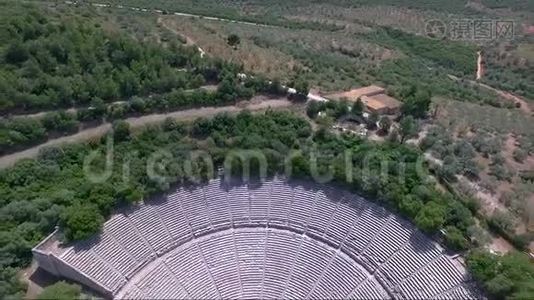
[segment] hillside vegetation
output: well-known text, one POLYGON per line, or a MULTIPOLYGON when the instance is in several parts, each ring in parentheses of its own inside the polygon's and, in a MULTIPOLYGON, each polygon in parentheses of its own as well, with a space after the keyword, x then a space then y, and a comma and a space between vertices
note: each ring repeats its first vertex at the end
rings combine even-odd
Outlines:
MULTIPOLYGON (((533 299, 534 272, 523 255, 497 257, 472 249, 485 245, 473 232, 487 225, 505 235, 512 226, 496 217, 474 219, 482 211, 470 197, 444 190, 423 165, 423 175, 418 170, 423 151, 436 155, 446 163, 433 174, 440 179, 452 179, 459 175, 483 175, 476 159, 483 156, 488 162, 488 171, 499 181, 509 181, 510 173, 500 150, 502 134, 514 133, 519 143, 515 159, 520 166, 533 152, 532 133, 528 125, 532 117, 517 109, 515 103, 473 83, 479 44, 427 38, 416 29, 427 16, 461 17, 485 15, 465 7, 466 1, 361 0, 295 1, 273 0, 216 1, 112 0, 110 4, 159 9, 161 13, 133 11, 128 8, 95 8, 86 3, 70 6, 60 3, 36 3, 29 5, 0 0, 0 115, 7 115, 0 120, 0 155, 24 149, 52 138, 105 122, 113 123, 113 129, 103 137, 87 142, 43 149, 36 159, 25 159, 0 174, 0 298, 21 298, 24 292, 16 274, 31 262, 31 248, 60 224, 65 241, 85 239, 95 234, 117 207, 146 200, 182 184, 208 180, 212 175, 208 170, 224 167, 226 154, 236 150, 261 150, 267 159, 269 176, 285 172, 285 162, 292 166, 292 177, 312 179, 315 171, 341 186, 357 192, 410 220, 420 229, 444 243, 449 249, 468 253, 468 265, 491 299, 533 299), (189 108, 234 104, 259 94, 286 96, 284 85, 296 87, 295 101, 305 99, 310 86, 328 92, 373 84, 385 86, 389 94, 405 102, 404 119, 380 118, 380 127, 399 121, 401 138, 386 138, 380 143, 346 134, 331 132, 325 124, 313 123, 319 112, 309 108, 309 118, 291 112, 239 113, 184 123, 172 119, 132 132, 122 118, 189 108), (420 149, 402 143, 416 135, 419 119, 426 117, 432 101, 438 99, 436 113, 447 113, 439 127, 429 129, 420 149), (402 16, 383 23, 372 19, 398 9, 422 16, 408 25, 402 16), (246 24, 170 15, 175 11, 256 23, 246 24), (189 160, 192 150, 213 157, 213 165, 189 160), (415 83, 425 90, 417 96, 407 93, 415 83), (48 111, 39 118, 9 116, 48 111), (102 175, 102 181, 90 181, 87 173, 102 175), (159 176, 149 176, 147 166, 154 166, 159 176), (212 90, 201 89, 204 84, 218 85, 212 90), (113 165, 108 166, 108 152, 112 152, 113 165), (319 5, 328 9, 309 13, 319 5), (310 167, 311 161, 318 163, 317 171, 310 167), (201 58, 197 45, 207 52, 201 58), (456 130, 466 122, 468 129, 456 130), (369 8, 374 13, 363 18, 369 8), (112 173, 104 177, 107 166, 112 173), (247 79, 237 74, 246 71, 247 79), (153 155, 165 153, 157 159, 153 155)), ((526 96, 533 95, 531 65, 492 53, 486 83, 526 96)), ((330 114, 345 115, 349 112, 344 102, 316 104, 330 114)), ((483 1, 488 7, 513 4, 528 11, 531 6, 519 0, 483 1)), ((231 170, 242 170, 243 162, 234 159, 231 170)), ((258 161, 251 160, 252 175, 258 175, 258 161)), ((375 126, 379 116, 373 113, 368 125, 375 126)), ((522 209, 513 198, 507 206, 522 209)), ((44 295, 60 293, 54 288, 44 295)), ((517 244, 525 248, 526 239, 517 244)))
POLYGON ((204 78, 197 73, 184 71, 199 64, 199 56, 196 49, 173 44, 166 48, 150 44, 140 43, 126 36, 112 34, 101 29, 97 22, 84 20, 79 16, 42 14, 35 6, 12 6, 10 2, 1 2, 0 13, 0 113, 34 111, 76 106, 88 106, 96 97, 106 102, 127 99, 132 96, 166 92, 179 88, 195 88, 204 82, 204 78))
MULTIPOLYGON (((439 192, 417 175, 416 170, 417 151, 393 144, 380 145, 346 136, 339 138, 323 130, 313 134, 308 121, 290 113, 269 112, 258 116, 242 113, 236 117, 221 115, 211 120, 199 120, 190 125, 181 124, 168 119, 160 126, 147 128, 138 134, 131 135, 127 126, 118 122, 111 137, 114 141, 112 174, 102 182, 92 182, 88 180, 84 159, 88 157, 95 158, 88 167, 92 174, 101 174, 106 163, 106 150, 109 145, 106 138, 86 144, 77 144, 44 150, 38 159, 22 161, 14 167, 0 172, 0 214, 4 220, 0 235, 2 239, 1 249, 3 254, 0 264, 4 278, 9 278, 17 268, 25 266, 31 259, 30 249, 60 222, 67 239, 84 239, 99 231, 105 218, 119 205, 140 201, 154 194, 168 191, 173 185, 192 180, 185 172, 185 162, 192 150, 203 150, 213 158, 216 169, 221 166, 227 153, 236 149, 261 149, 267 158, 269 175, 284 171, 284 159, 292 151, 299 149, 303 153, 292 158, 293 176, 310 178, 310 151, 319 151, 319 174, 327 174, 332 170, 335 180, 401 213, 412 220, 424 231, 434 233, 445 225, 460 232, 453 244, 461 248, 467 245, 466 230, 472 223, 470 211, 451 196, 439 192), (171 157, 158 162, 157 178, 149 177, 146 170, 153 153, 167 151, 171 157), (354 181, 345 183, 345 150, 350 150, 353 158, 354 181), (381 159, 386 159, 390 167, 386 177, 380 174, 381 159), (399 180, 398 174, 402 162, 406 163, 404 182, 399 180), (122 170, 125 163, 129 165, 129 179, 124 182, 122 170), (369 174, 362 171, 368 162, 372 168, 369 174), (370 152, 376 154, 370 162, 366 158, 370 152)), ((210 177, 206 171, 211 168, 200 161, 192 161, 193 174, 204 180, 210 177)), ((16 292, 16 287, 2 290, 2 298, 16 292)), ((232 169, 241 171, 241 164, 236 160, 232 169)), ((252 174, 257 174, 257 165, 252 160, 252 174)))

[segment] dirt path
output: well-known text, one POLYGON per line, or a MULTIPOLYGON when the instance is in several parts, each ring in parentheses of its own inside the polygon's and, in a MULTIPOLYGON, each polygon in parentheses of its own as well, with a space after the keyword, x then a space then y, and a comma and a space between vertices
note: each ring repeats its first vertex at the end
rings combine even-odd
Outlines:
POLYGON ((477 69, 476 78, 477 80, 481 80, 484 74, 483 66, 483 62, 482 53, 483 52, 479 51, 477 53, 478 58, 477 59, 477 69))
POLYGON ((206 53, 201 47, 197 45, 196 41, 194 40, 190 37, 178 31, 171 26, 170 27, 160 15, 157 19, 157 23, 161 25, 166 29, 177 35, 182 37, 185 38, 187 47, 188 46, 196 46, 200 54, 200 57, 203 58, 206 54, 206 53))
MULTIPOLYGON (((189 121, 201 117, 210 117, 220 113, 228 112, 229 113, 235 113, 247 109, 253 111, 260 111, 269 108, 277 109, 289 107, 293 104, 286 99, 272 99, 263 101, 256 101, 252 100, 247 102, 239 103, 233 106, 213 107, 207 107, 180 111, 162 114, 155 114, 126 119, 125 121, 129 123, 132 129, 138 128, 149 124, 161 122, 167 118, 173 118, 182 121, 189 121)), ((103 135, 111 129, 111 124, 107 123, 96 127, 84 130, 72 135, 50 140, 45 143, 36 146, 23 151, 7 155, 0 157, 0 169, 6 168, 11 166, 21 159, 30 158, 37 156, 40 150, 46 147, 55 146, 67 143, 72 143, 86 141, 103 135)))
MULTIPOLYGON (((509 92, 503 91, 483 83, 478 82, 470 80, 465 80, 468 82, 473 85, 477 85, 479 86, 487 89, 494 92, 505 99, 512 101, 515 103, 519 103, 521 104, 521 108, 520 109, 524 112, 530 115, 534 112, 530 106, 530 104, 524 99, 509 92)), ((448 74, 448 77, 456 81, 461 81, 462 79, 450 74, 448 74)))
POLYGON ((500 96, 508 100, 514 101, 521 104, 521 110, 528 114, 530 114, 533 112, 531 108, 529 103, 524 99, 509 92, 506 92, 492 87, 486 84, 480 83, 478 83, 479 85, 480 86, 493 91, 499 95, 500 96))

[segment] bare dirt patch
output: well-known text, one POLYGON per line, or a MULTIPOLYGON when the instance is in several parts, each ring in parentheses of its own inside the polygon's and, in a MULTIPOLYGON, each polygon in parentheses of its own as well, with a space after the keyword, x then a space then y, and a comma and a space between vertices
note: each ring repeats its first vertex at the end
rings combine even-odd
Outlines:
POLYGON ((36 262, 32 262, 30 266, 24 269, 19 272, 19 276, 20 280, 24 282, 27 286, 27 290, 26 292, 25 299, 36 299, 39 294, 41 293, 44 288, 58 281, 60 279, 53 275, 39 268, 36 262))
POLYGON ((507 241, 504 238, 500 237, 496 237, 494 238, 493 238, 491 243, 488 247, 493 251, 501 254, 505 254, 509 252, 514 250, 514 247, 507 241))
POLYGON ((481 209, 484 215, 491 216, 496 209, 501 210, 506 210, 506 207, 501 203, 499 199, 499 195, 495 192, 489 191, 483 187, 478 183, 470 180, 464 176, 460 175, 457 175, 458 180, 464 184, 470 187, 474 192, 474 196, 481 201, 481 209))

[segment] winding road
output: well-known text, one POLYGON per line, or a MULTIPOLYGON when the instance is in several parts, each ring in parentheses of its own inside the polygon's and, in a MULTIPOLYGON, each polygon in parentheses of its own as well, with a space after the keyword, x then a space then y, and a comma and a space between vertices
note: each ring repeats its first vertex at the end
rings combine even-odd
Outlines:
MULTIPOLYGON (((260 101, 246 101, 233 106, 207 107, 191 109, 161 114, 155 114, 129 118, 124 120, 131 125, 131 129, 140 128, 149 124, 155 124, 161 122, 167 118, 172 118, 181 121, 190 121, 200 117, 210 117, 220 113, 237 113, 243 110, 260 111, 270 108, 275 109, 280 109, 288 107, 293 104, 287 99, 271 99, 260 101)), ((111 129, 111 123, 106 123, 99 126, 83 130, 75 134, 50 140, 44 143, 25 150, 0 157, 0 170, 12 166, 18 161, 22 159, 36 157, 41 149, 48 147, 57 146, 68 143, 73 143, 85 141, 102 136, 111 129)))
POLYGON ((450 74, 446 75, 451 79, 457 81, 465 80, 470 84, 482 87, 495 93, 501 97, 507 100, 512 101, 516 103, 521 103, 520 109, 525 113, 530 114, 534 112, 530 106, 527 100, 524 99, 509 92, 503 91, 483 83, 471 80, 466 80, 450 74))
MULTIPOLYGON (((293 104, 286 99, 272 99, 259 102, 252 101, 248 102, 244 102, 234 106, 214 107, 206 107, 173 112, 162 114, 154 114, 125 119, 133 129, 149 124, 160 122, 167 118, 173 118, 182 121, 191 120, 200 117, 207 117, 226 112, 229 113, 235 113, 245 109, 253 111, 258 111, 270 108, 283 108, 291 106, 293 104)), ((67 143, 72 143, 90 140, 90 139, 102 136, 111 129, 111 123, 105 123, 96 127, 86 129, 72 135, 56 138, 22 151, 6 155, 0 157, 0 170, 12 166, 18 161, 22 159, 36 157, 41 149, 56 146, 67 143)), ((197 15, 177 12, 173 15, 189 17, 196 17, 205 19, 265 27, 275 27, 277 26, 248 22, 197 15)), ((123 9, 130 9, 135 11, 150 12, 159 14, 163 14, 163 11, 117 5, 116 8, 123 9)), ((327 101, 329 100, 317 94, 309 93, 308 100, 319 101, 327 101)), ((195 43, 195 41, 186 36, 187 43, 191 45, 196 45, 202 57, 207 53, 195 43)), ((40 112, 35 114, 21 115, 25 117, 33 117, 40 118, 48 112, 40 112)), ((183 35, 175 30, 168 28, 158 17, 158 23, 161 22, 163 26, 172 32, 178 35, 183 35)), ((96 7, 112 7, 108 4, 94 3, 89 4, 96 7)), ((286 86, 288 94, 296 94, 296 89, 286 86)), ((74 5, 78 4, 77 2, 65 1, 67 5, 74 5)), ((68 111, 76 112, 76 108, 72 108, 68 111)))

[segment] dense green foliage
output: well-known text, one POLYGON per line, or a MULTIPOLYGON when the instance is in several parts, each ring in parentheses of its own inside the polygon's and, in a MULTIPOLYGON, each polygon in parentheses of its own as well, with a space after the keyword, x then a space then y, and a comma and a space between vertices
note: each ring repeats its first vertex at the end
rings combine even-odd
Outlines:
POLYGON ((534 267, 525 253, 515 252, 502 256, 493 255, 485 251, 478 250, 474 250, 467 256, 467 263, 475 279, 480 282, 490 298, 491 299, 530 299, 534 298, 534 267))
POLYGON ((127 99, 132 96, 166 92, 180 88, 197 88, 203 81, 198 81, 197 76, 203 69, 201 61, 196 49, 182 47, 173 42, 166 48, 139 42, 127 36, 109 33, 96 24, 76 16, 72 17, 43 13, 33 6, 15 5, 10 1, 1 4, 0 21, 0 112, 39 110, 74 106, 87 106, 95 97, 108 101, 127 99), (201 67, 194 72, 185 72, 193 67, 201 67))
POLYGON ((257 93, 275 96, 283 96, 287 94, 286 89, 282 88, 279 82, 269 83, 265 78, 257 77, 245 80, 242 85, 235 77, 236 71, 231 65, 220 64, 221 74, 225 74, 217 90, 212 92, 203 89, 187 90, 180 89, 144 98, 138 97, 133 97, 127 102, 114 103, 107 105, 99 98, 93 99, 90 107, 77 110, 76 114, 63 111, 49 112, 40 117, 18 117, 10 119, 0 119, 0 154, 3 154, 23 149, 43 142, 50 137, 71 134, 78 131, 80 125, 87 125, 134 116, 153 113, 163 113, 176 110, 210 106, 232 105, 241 100, 247 100, 257 93))
POLYGON ((401 92, 402 102, 403 100, 402 113, 405 115, 409 115, 415 118, 426 118, 429 111, 431 102, 431 95, 430 91, 419 89, 415 86, 412 86, 401 92))
POLYGON ((199 58, 196 49, 185 48, 170 42, 167 48, 140 43, 128 36, 104 31, 94 24, 76 15, 72 17, 55 15, 51 12, 42 13, 32 6, 16 5, 1 13, 9 15, 0 22, 0 37, 6 42, 0 62, 0 80, 0 98, 0 112, 23 111, 72 106, 78 106, 76 114, 62 111, 48 113, 41 117, 23 117, 0 119, 0 154, 14 152, 43 142, 52 137, 71 134, 77 131, 81 125, 92 125, 130 116, 204 106, 227 105, 242 99, 248 99, 256 92, 281 95, 286 94, 279 84, 268 85, 266 79, 259 77, 247 80, 243 86, 235 76, 242 68, 215 58, 199 58), (206 82, 221 82, 218 90, 214 92, 196 89, 206 82), (27 8, 27 18, 18 18, 14 13, 27 8), (122 98, 128 101, 108 104, 122 98))
POLYGON ((81 287, 77 285, 73 284, 69 284, 64 281, 60 281, 56 283, 47 287, 38 295, 37 300, 50 300, 52 299, 57 300, 71 300, 80 298, 81 291, 81 287))
MULTIPOLYGON (((20 280, 18 274, 19 269, 11 267, 4 267, 0 272, 0 293, 5 299, 6 295, 15 299, 22 299, 25 293, 24 290, 25 286, 20 280)), ((5 239, 3 235, 0 240, 5 239)))
POLYGON ((10 119, 0 119, 0 155, 15 150, 19 150, 25 147, 40 143, 53 133, 62 135, 72 133, 78 130, 79 123, 75 115, 62 111, 46 113, 42 118, 23 117, 10 119))
MULTIPOLYGON (((293 177, 319 179, 310 164, 314 153, 318 158, 318 174, 402 214, 427 233, 434 234, 444 228, 444 242, 455 251, 470 248, 468 230, 474 223, 471 211, 452 195, 438 191, 425 175, 416 172, 420 152, 406 146, 388 142, 378 144, 344 135, 333 135, 323 128, 314 133, 307 121, 291 113, 269 112, 256 116, 245 112, 236 116, 220 115, 212 119, 200 119, 192 124, 184 124, 168 119, 159 126, 151 126, 132 136, 127 123, 120 121, 113 122, 113 132, 101 140, 42 150, 38 159, 21 161, 14 167, 0 172, 0 298, 23 296, 16 271, 29 263, 33 246, 61 223, 66 240, 84 239, 99 231, 104 221, 118 205, 137 202, 184 182, 195 181, 185 164, 191 151, 200 150, 212 157, 216 168, 224 165, 227 154, 237 149, 260 150, 267 158, 269 175, 285 171, 284 159, 291 155, 290 163, 293 177), (154 153, 170 154, 155 163, 159 178, 152 178, 146 173, 154 153), (113 141, 111 175, 105 178, 106 157, 109 141, 113 141), (105 180, 97 183, 89 180, 87 172, 103 175, 105 180), (84 166, 84 159, 96 153, 90 164, 84 166), (128 180, 124 179, 125 165, 129 167, 128 180), (380 172, 384 164, 388 171, 380 172)), ((196 49, 183 47, 172 42, 164 47, 144 43, 103 29, 100 24, 75 16, 46 14, 35 8, 8 2, 0 5, 0 113, 13 113, 80 106, 76 115, 60 112, 47 114, 41 119, 11 118, 0 121, 0 154, 41 142, 52 135, 70 133, 83 123, 119 120, 127 116, 195 107, 229 104, 257 93, 286 95, 280 84, 257 76, 240 83, 234 75, 242 69, 211 58, 200 59, 196 49), (197 89, 206 82, 218 82, 218 91, 210 92, 197 89), (119 104, 109 104, 117 100, 127 100, 119 104)), ((342 26, 323 22, 287 20, 280 11, 310 2, 274 0, 269 8, 260 0, 214 2, 207 0, 166 1, 128 0, 120 4, 187 12, 280 26, 300 30, 287 41, 266 38, 260 34, 254 36, 254 45, 266 48, 273 47, 296 58, 304 68, 298 68, 291 82, 302 97, 309 91, 308 81, 315 83, 339 80, 348 85, 382 82, 397 97, 406 103, 399 133, 401 143, 416 132, 415 117, 424 117, 430 103, 430 94, 406 89, 415 82, 427 87, 433 94, 460 100, 506 107, 493 93, 450 78, 447 73, 470 78, 475 70, 475 48, 466 44, 430 39, 385 27, 349 36, 357 41, 402 53, 402 57, 380 61, 380 55, 357 48, 330 45, 316 39, 317 33, 342 30, 342 26), (235 4, 252 6, 253 14, 245 14, 235 4)), ((532 298, 532 269, 522 255, 512 255, 498 258, 474 251, 467 263, 492 298, 532 298)), ((426 141, 428 149, 441 154, 449 169, 440 169, 440 176, 454 178, 455 174, 475 175, 479 172, 473 160, 474 150, 493 156, 493 149, 484 141, 471 141, 473 145, 440 141, 440 134, 430 132, 426 141)), ((332 0, 328 3, 346 7, 362 5, 387 5, 465 13, 465 1, 388 0, 366 1, 332 0)), ((345 102, 316 103, 312 102, 307 112, 314 119, 321 110, 335 119, 350 113, 345 102)), ((59 284, 44 291, 44 298, 74 298, 79 288, 59 284)), ((508 90, 532 92, 525 80, 509 80, 499 85, 508 90)), ((193 174, 205 180, 211 167, 199 161, 189 164, 193 174)), ((529 78, 530 74, 506 74, 506 78, 529 78)), ((353 106, 352 117, 360 117, 360 104, 353 106)), ((499 77, 490 72, 487 81, 500 82, 499 77)), ((507 227, 498 220, 490 220, 490 226, 507 227)), ((229 165, 240 169, 242 162, 233 159, 229 165)), ((387 132, 387 121, 380 120, 380 128, 387 132)), ((257 173, 257 163, 251 161, 253 175, 257 173)), ((498 1, 484 0, 494 7, 498 1)))
POLYGON ((469 244, 468 240, 466 238, 458 228, 451 226, 445 228, 445 238, 444 240, 447 246, 452 249, 456 251, 460 251, 465 250, 468 248, 469 244))
MULTIPOLYGON (((183 162, 188 158, 191 150, 204 150, 212 156, 215 166, 221 166, 227 153, 236 149, 250 149, 259 150, 266 156, 269 174, 284 172, 284 160, 292 151, 301 150, 301 155, 292 156, 291 163, 294 177, 311 178, 310 153, 314 150, 318 158, 318 174, 326 176, 330 171, 335 181, 359 192, 405 215, 426 231, 432 233, 444 226, 456 226, 460 223, 469 223, 471 219, 469 211, 449 195, 440 193, 416 173, 416 165, 419 155, 416 151, 394 144, 377 144, 347 136, 336 136, 322 130, 314 134, 305 120, 290 113, 270 112, 255 116, 246 112, 235 117, 220 115, 212 119, 201 119, 188 126, 168 120, 159 127, 152 127, 132 136, 123 131, 113 145, 112 174, 102 182, 93 184, 85 174, 83 161, 94 150, 97 154, 87 167, 91 174, 102 174, 106 163, 107 139, 86 144, 76 144, 44 150, 38 159, 22 161, 12 168, 0 172, 0 213, 3 220, 1 246, 2 253, 1 268, 20 267, 28 263, 31 257, 30 248, 51 231, 58 222, 62 223, 67 239, 85 238, 99 229, 103 221, 119 203, 132 203, 156 193, 167 191, 173 184, 193 180, 185 171, 183 162), (157 170, 164 178, 153 179, 147 175, 147 165, 150 157, 156 152, 169 151, 172 158, 167 158, 157 164, 157 170), (345 150, 350 154, 352 178, 347 182, 345 150), (123 181, 123 166, 126 162, 129 166, 129 180, 123 181), (382 163, 387 163, 388 171, 384 174, 380 173, 382 163), (404 177, 399 177, 399 172, 404 169, 404 177)), ((194 161, 191 165, 194 173, 205 179, 209 168, 200 161, 194 161)), ((465 227, 457 227, 465 235, 465 227)))
POLYGON ((410 115, 407 116, 402 118, 399 123, 399 130, 400 142, 402 143, 404 142, 411 137, 413 137, 418 131, 417 124, 414 118, 410 115))
POLYGON ((86 204, 76 203, 65 209, 61 217, 61 221, 65 226, 65 235, 68 240, 80 240, 88 238, 96 232, 100 230, 104 220, 97 207, 92 204, 86 204))

